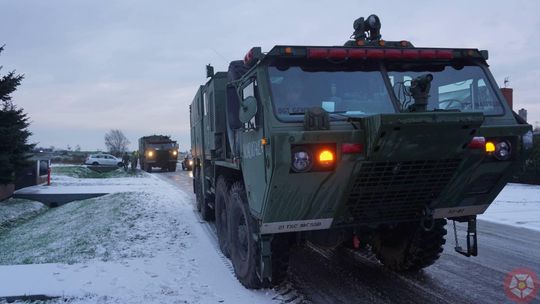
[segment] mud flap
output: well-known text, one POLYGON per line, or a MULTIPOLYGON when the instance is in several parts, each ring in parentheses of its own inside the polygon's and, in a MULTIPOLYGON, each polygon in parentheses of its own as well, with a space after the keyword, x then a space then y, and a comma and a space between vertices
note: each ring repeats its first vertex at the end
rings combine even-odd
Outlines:
POLYGON ((258 276, 263 283, 266 279, 270 279, 272 275, 272 258, 271 243, 273 235, 260 235, 259 237, 261 249, 260 252, 261 256, 260 257, 260 266, 258 276))

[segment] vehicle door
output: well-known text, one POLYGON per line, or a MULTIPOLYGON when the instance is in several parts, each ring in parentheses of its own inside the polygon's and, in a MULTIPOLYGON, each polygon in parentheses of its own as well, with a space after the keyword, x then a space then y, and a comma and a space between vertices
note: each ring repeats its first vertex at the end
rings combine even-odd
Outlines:
POLYGON ((116 165, 117 163, 114 157, 109 155, 107 155, 106 157, 105 155, 106 164, 109 165, 116 165))
MULTIPOLYGON (((265 150, 262 141, 264 137, 264 130, 262 110, 260 106, 261 102, 257 100, 258 110, 254 117, 248 122, 243 125, 242 131, 240 131, 242 163, 244 179, 249 203, 252 210, 260 214, 262 209, 266 184, 265 150)), ((260 99, 258 92, 256 77, 251 77, 248 81, 244 82, 241 87, 240 95, 243 101, 250 96, 260 99)))

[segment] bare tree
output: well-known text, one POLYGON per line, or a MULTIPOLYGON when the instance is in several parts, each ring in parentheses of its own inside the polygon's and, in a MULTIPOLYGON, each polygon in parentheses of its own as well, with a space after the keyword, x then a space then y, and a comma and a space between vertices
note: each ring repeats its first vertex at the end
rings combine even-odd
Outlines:
POLYGON ((113 129, 111 130, 105 134, 105 144, 110 153, 115 155, 119 155, 127 151, 127 148, 130 143, 130 142, 123 133, 123 132, 117 129, 113 129))

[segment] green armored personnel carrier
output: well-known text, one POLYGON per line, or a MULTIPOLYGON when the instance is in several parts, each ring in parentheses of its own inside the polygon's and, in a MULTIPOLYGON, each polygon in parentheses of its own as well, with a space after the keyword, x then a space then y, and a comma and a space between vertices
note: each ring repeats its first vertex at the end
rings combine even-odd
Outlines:
POLYGON ((157 167, 173 172, 176 170, 177 159, 178 155, 178 146, 177 142, 171 139, 170 136, 158 135, 152 135, 150 136, 146 136, 139 138, 139 161, 141 169, 151 173, 153 167, 157 167))
POLYGON ((467 224, 466 246, 454 248, 466 256, 477 256, 476 216, 486 210, 525 158, 532 146, 531 126, 522 121, 507 104, 488 68, 488 53, 477 49, 416 47, 407 41, 385 41, 381 39, 379 18, 373 15, 355 21, 353 39, 340 46, 309 46, 279 45, 264 54, 259 47, 252 48, 242 61, 232 61, 227 72, 214 72, 211 66, 207 67, 208 81, 199 88, 190 107, 194 186, 198 207, 204 220, 215 220, 220 247, 225 255, 231 258, 237 278, 250 289, 279 283, 286 275, 289 250, 294 243, 305 241, 331 248, 365 246, 374 252, 382 264, 395 271, 415 271, 431 265, 440 257, 445 240, 447 219, 467 224))

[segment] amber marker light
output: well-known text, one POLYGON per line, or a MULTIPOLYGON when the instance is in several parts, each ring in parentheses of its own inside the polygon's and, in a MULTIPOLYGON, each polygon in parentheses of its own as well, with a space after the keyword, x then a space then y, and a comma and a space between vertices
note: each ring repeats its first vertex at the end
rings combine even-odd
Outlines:
POLYGON ((487 153, 491 153, 495 152, 496 148, 494 143, 490 141, 486 142, 485 146, 485 150, 487 153))
POLYGON ((323 165, 327 166, 333 164, 334 160, 334 153, 328 150, 324 150, 319 153, 319 162, 323 165))

